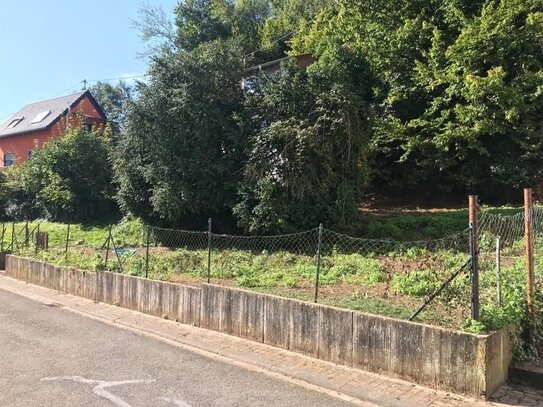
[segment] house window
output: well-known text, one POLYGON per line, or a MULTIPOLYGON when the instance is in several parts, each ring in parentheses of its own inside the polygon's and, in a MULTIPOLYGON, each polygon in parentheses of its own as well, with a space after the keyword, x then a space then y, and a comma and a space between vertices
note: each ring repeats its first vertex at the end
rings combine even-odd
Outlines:
POLYGON ((30 159, 32 155, 33 151, 34 150, 29 150, 28 153, 28 158, 30 159))
POLYGON ((242 81, 242 89, 249 91, 253 91, 256 89, 257 85, 257 78, 255 77, 251 77, 247 78, 244 78, 242 81))
POLYGON ((11 120, 7 126, 6 129, 11 129, 18 125, 23 119, 25 117, 16 117, 11 120))
POLYGON ((31 121, 31 125, 32 124, 38 123, 44 120, 51 112, 52 111, 45 111, 40 113, 31 121))
POLYGON ((92 123, 85 123, 84 126, 84 131, 87 132, 92 132, 93 127, 92 123))
POLYGON ((6 167, 11 166, 15 164, 15 154, 11 153, 5 153, 4 156, 4 166, 6 167))

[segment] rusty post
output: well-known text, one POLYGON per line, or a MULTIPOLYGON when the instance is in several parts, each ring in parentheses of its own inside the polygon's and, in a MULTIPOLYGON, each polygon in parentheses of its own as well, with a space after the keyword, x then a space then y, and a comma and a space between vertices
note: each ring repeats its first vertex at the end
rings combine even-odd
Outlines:
POLYGON ((525 188, 524 191, 525 226, 525 256, 527 279, 527 301, 528 315, 531 319, 533 316, 534 290, 534 264, 533 219, 532 190, 531 188, 525 188))
POLYGON ((479 320, 479 282, 478 259, 478 241, 477 218, 477 195, 469 195, 469 219, 470 241, 471 271, 470 275, 471 285, 471 318, 476 321, 479 320))

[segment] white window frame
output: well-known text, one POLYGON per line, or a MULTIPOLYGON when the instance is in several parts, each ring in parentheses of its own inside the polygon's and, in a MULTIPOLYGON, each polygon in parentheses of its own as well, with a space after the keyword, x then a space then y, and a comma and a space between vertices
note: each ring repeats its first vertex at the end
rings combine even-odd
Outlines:
POLYGON ((17 126, 24 118, 24 117, 20 116, 22 117, 16 117, 12 119, 6 127, 6 129, 11 129, 17 126))
POLYGON ((34 124, 39 123, 42 121, 51 114, 51 111, 47 110, 49 111, 45 111, 41 112, 37 115, 34 118, 31 122, 31 124, 34 124))

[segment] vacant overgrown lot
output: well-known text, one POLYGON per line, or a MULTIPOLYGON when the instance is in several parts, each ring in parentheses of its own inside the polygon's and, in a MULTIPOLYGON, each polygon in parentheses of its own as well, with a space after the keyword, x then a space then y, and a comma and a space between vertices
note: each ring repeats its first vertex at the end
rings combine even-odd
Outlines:
MULTIPOLYGON (((213 235, 211 253, 206 249, 207 234, 203 232, 171 231, 167 229, 157 229, 150 233, 149 255, 147 260, 147 228, 138 221, 123 221, 111 227, 112 240, 108 243, 109 225, 70 225, 70 235, 66 224, 41 222, 6 224, 3 228, 3 249, 10 249, 14 229, 13 247, 17 253, 60 265, 89 270, 109 270, 152 278, 195 285, 206 282, 208 277, 214 283, 307 300, 315 300, 317 246, 318 230, 282 237, 281 244, 271 251, 265 243, 268 237, 251 237, 248 245, 246 237, 241 249, 238 236, 213 235), (39 224, 39 232, 48 232, 49 250, 36 250, 33 240, 39 224), (175 232, 178 239, 173 242, 170 237, 175 232)), ((447 278, 465 265, 469 257, 466 230, 466 211, 457 210, 423 215, 406 215, 366 220, 364 227, 366 237, 356 238, 330 231, 324 230, 319 280, 318 302, 400 318, 408 318, 447 278)), ((480 332, 499 328, 520 321, 523 315, 524 281, 524 265, 522 240, 503 246, 501 254, 501 273, 498 279, 495 267, 494 237, 485 231, 480 238, 480 252, 482 320, 476 323, 470 320, 470 295, 469 266, 465 268, 416 319, 434 324, 480 332), (498 280, 502 299, 498 303, 498 280)), ((518 209, 511 208, 488 211, 506 217, 518 213, 518 209)), ((536 270, 541 270, 543 258, 536 255, 536 270)), ((543 248, 538 243, 536 253, 543 253, 543 248)))

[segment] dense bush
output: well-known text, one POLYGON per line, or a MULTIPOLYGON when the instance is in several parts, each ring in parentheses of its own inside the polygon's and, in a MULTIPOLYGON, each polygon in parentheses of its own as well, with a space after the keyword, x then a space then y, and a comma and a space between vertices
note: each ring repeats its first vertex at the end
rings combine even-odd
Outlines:
POLYGON ((114 200, 115 188, 113 181, 110 154, 110 134, 107 129, 94 132, 71 129, 62 138, 50 140, 42 149, 35 150, 30 159, 20 165, 8 169, 5 173, 5 179, 2 186, 7 194, 5 209, 7 215, 16 219, 31 219, 40 218, 52 220, 75 220, 103 218, 118 213, 114 200))

